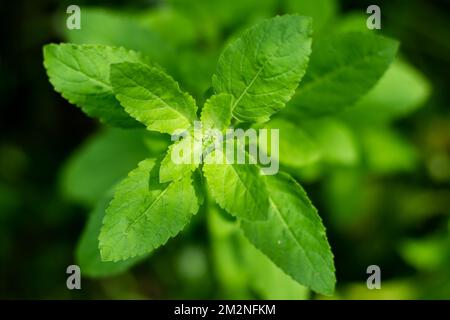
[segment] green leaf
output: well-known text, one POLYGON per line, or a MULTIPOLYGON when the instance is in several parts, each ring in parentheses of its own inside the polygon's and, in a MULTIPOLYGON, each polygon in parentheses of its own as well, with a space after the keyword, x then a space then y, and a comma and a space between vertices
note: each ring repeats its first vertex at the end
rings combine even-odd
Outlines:
POLYGON ((241 242, 247 263, 246 264, 246 268, 248 269, 250 286, 252 287, 253 291, 257 292, 262 299, 269 300, 292 300, 307 299, 309 294, 309 290, 295 281, 278 267, 266 256, 249 243, 248 240, 241 236, 243 238, 241 242))
POLYGON ((206 101, 204 106, 202 110, 201 117, 202 124, 204 129, 210 129, 215 128, 221 130, 225 130, 229 126, 231 122, 232 114, 233 96, 229 94, 218 94, 220 95, 215 95, 206 101))
POLYGON ((206 157, 203 167, 203 172, 207 180, 208 187, 215 201, 224 209, 234 216, 249 220, 257 220, 266 219, 269 205, 267 193, 263 178, 260 173, 260 169, 256 165, 250 164, 228 164, 224 162, 214 161, 215 157, 221 157, 226 158, 221 150, 216 149, 206 157))
POLYGON ((322 31, 324 27, 332 21, 332 19, 336 17, 338 9, 338 5, 336 0, 316 0, 312 1, 304 0, 285 0, 285 6, 288 13, 294 13, 299 14, 303 16, 308 16, 313 18, 313 28, 315 35, 318 31, 322 31))
POLYGON ((285 109, 284 115, 289 118, 296 117, 301 118, 307 116, 320 116, 340 112, 344 108, 352 105, 372 88, 382 76, 393 60, 398 48, 398 42, 388 38, 366 33, 348 33, 344 34, 334 34, 329 37, 321 39, 314 44, 307 73, 296 94, 290 102, 289 107, 285 109))
POLYGON ((329 245, 326 238, 325 230, 315 208, 312 205, 303 189, 288 174, 280 173, 275 176, 266 176, 267 187, 270 197, 270 204, 269 219, 262 221, 241 221, 241 226, 246 236, 255 247, 259 249, 286 273, 299 283, 306 286, 319 293, 330 295, 334 292, 335 280, 333 258, 329 245))
POLYGON ((211 235, 212 254, 214 266, 221 289, 229 298, 251 299, 250 293, 257 293, 257 298, 268 299, 303 299, 307 298, 309 290, 299 284, 281 270, 269 259, 253 246, 248 241, 243 235, 237 223, 226 218, 226 214, 219 211, 220 210, 216 205, 208 207, 208 224, 211 235))
POLYGON ((141 125, 128 115, 123 109, 114 96, 109 78, 110 76, 110 64, 127 61, 132 62, 146 62, 143 56, 135 52, 127 50, 123 48, 117 48, 100 45, 49 44, 44 46, 44 63, 49 79, 55 90, 71 103, 76 105, 82 109, 85 113, 92 117, 97 117, 103 122, 116 126, 127 127, 137 127, 141 125))
POLYGON ((137 257, 123 261, 115 262, 102 262, 98 245, 98 239, 104 215, 112 196, 108 195, 101 200, 90 214, 89 219, 81 236, 76 249, 76 261, 85 276, 94 277, 94 278, 111 276, 122 273, 147 256, 137 257))
POLYGON ((102 131, 91 137, 76 150, 65 163, 60 175, 61 188, 64 195, 73 200, 89 205, 93 205, 115 184, 125 177, 129 171, 136 167, 138 162, 150 156, 155 156, 164 151, 167 141, 157 133, 152 133, 144 129, 124 130, 115 128, 102 131), (156 150, 150 150, 145 144, 150 143, 156 150), (113 157, 114 161, 110 161, 113 157))
POLYGON ((186 93, 182 92, 177 82, 158 68, 152 67, 137 63, 120 63, 111 65, 111 81, 117 98, 128 113, 137 120, 146 125, 148 129, 171 134, 183 130, 188 129, 196 118, 196 113, 197 107, 193 98, 186 93))
POLYGON ((165 184, 160 184, 158 176, 159 164, 152 159, 148 159, 139 163, 138 167, 129 173, 128 177, 121 182, 116 189, 114 198, 107 209, 99 239, 99 247, 103 261, 114 261, 123 260, 150 252, 167 242, 169 238, 173 237, 183 230, 198 209, 198 205, 194 188, 191 183, 191 176, 187 175, 183 179, 165 184))
POLYGON ((219 59, 216 73, 213 77, 213 86, 216 93, 231 93, 235 98, 233 105, 233 114, 238 120, 245 121, 266 122, 272 114, 282 109, 293 94, 305 72, 311 50, 311 18, 292 15, 285 15, 266 20, 245 32, 242 36, 231 43, 223 52, 219 59))
POLYGON ((202 144, 200 140, 197 144, 192 135, 187 135, 187 136, 169 146, 167 153, 161 162, 159 177, 160 184, 161 183, 182 179, 187 173, 194 171, 200 163, 200 159, 202 152, 202 144), (181 163, 173 162, 175 156, 181 163))
POLYGON ((412 66, 400 59, 396 59, 373 89, 358 102, 355 106, 346 110, 342 115, 346 119, 359 123, 382 123, 391 121, 405 116, 422 106, 431 93, 430 85, 426 78, 417 70, 412 66))

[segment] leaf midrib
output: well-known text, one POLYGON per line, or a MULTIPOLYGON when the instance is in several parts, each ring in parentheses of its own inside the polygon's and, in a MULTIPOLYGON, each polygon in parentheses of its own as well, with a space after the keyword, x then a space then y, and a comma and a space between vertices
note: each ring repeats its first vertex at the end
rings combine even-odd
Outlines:
POLYGON ((140 219, 146 215, 149 210, 154 206, 169 189, 174 183, 170 183, 164 190, 159 193, 157 197, 148 205, 146 207, 139 215, 136 219, 135 219, 127 226, 126 231, 127 232, 128 232, 130 228, 136 224, 140 219))
MULTIPOLYGON (((100 85, 112 92, 112 85, 109 83, 99 78, 95 78, 82 71, 81 68, 77 69, 64 61, 64 60, 58 58, 54 55, 56 60, 60 62, 60 63, 76 73, 83 75, 87 79, 100 85)), ((78 66, 80 66, 80 65, 77 58, 75 56, 75 60, 77 61, 78 66)))
MULTIPOLYGON (((253 86, 254 83, 264 68, 267 62, 265 62, 260 68, 255 75, 248 85, 245 88, 240 95, 233 104, 232 107, 232 111, 234 111, 234 110, 240 101, 247 92, 251 86, 253 86)), ((241 72, 243 71, 241 70, 240 70, 241 72)))
MULTIPOLYGON (((304 254, 312 271, 312 275, 314 278, 314 269, 313 264, 307 252, 302 246, 300 242, 297 238, 294 232, 290 227, 286 221, 280 210, 273 200, 273 199, 269 194, 269 199, 270 203, 276 212, 283 224, 283 225, 294 240, 297 245, 299 248, 304 254)), ((322 281, 322 283, 327 283, 320 272, 316 273, 318 274, 322 281)))
MULTIPOLYGON (((174 111, 187 121, 189 123, 191 123, 191 119, 176 108, 171 106, 170 104, 163 99, 157 95, 155 94, 144 86, 139 83, 134 79, 130 77, 123 72, 121 70, 122 75, 125 76, 137 86, 143 89, 153 97, 157 100, 161 102, 168 108, 174 111)), ((122 94, 120 94, 129 98, 143 101, 147 101, 148 100, 142 99, 137 99, 128 95, 122 94)))

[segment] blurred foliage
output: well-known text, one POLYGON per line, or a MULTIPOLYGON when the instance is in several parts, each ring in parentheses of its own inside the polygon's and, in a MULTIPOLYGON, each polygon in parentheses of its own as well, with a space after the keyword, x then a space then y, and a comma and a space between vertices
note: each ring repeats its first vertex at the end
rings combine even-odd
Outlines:
MULTIPOLYGON (((41 45, 49 42, 102 43, 142 51, 174 76, 185 90, 192 92, 199 101, 204 101, 219 52, 232 37, 259 19, 281 13, 297 13, 313 16, 315 37, 319 40, 334 33, 353 31, 371 32, 365 26, 365 10, 371 1, 240 0, 99 1, 81 1, 82 30, 68 30, 65 25, 67 1, 46 0, 38 2, 8 2, 4 4, 6 24, 15 26, 15 32, 7 34, 0 61, 1 106, 0 173, 0 298, 239 298, 292 299, 319 298, 294 282, 251 246, 230 220, 211 204, 207 202, 185 232, 147 258, 116 265, 100 263, 95 244, 104 206, 109 202, 111 189, 144 157, 161 153, 169 139, 138 130, 126 131, 105 127, 86 117, 52 90, 42 66, 41 45), (70 291, 65 288, 66 267, 76 262, 81 265, 84 276, 81 291, 70 291), (92 249, 89 256, 83 256, 78 246, 92 249)), ((450 55, 448 20, 450 11, 448 1, 422 1, 406 2, 400 1, 378 1, 382 11, 382 34, 401 40, 400 54, 381 79, 364 97, 335 115, 301 119, 300 123, 293 123, 290 117, 277 117, 268 124, 289 131, 291 139, 281 140, 282 166, 303 184, 323 218, 335 257, 338 283, 335 299, 450 299, 450 125, 448 79, 450 55), (372 264, 380 265, 382 272, 382 290, 367 290, 365 269, 372 264)))

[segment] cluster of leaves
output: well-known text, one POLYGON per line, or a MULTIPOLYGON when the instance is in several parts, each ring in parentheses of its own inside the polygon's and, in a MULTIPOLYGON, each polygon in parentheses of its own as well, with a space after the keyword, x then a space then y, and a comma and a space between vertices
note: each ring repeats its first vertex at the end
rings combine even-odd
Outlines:
MULTIPOLYGON (((183 128, 192 134, 191 125, 199 113, 204 126, 222 129, 233 123, 280 129, 280 162, 284 170, 303 180, 315 179, 323 175, 327 167, 356 165, 363 159, 371 169, 380 172, 409 169, 413 164, 414 153, 406 142, 387 126, 392 120, 415 109, 427 96, 428 88, 419 74, 402 60, 393 61, 398 46, 396 41, 366 32, 364 16, 340 21, 333 31, 325 36, 324 28, 336 15, 335 1, 319 1, 314 6, 302 1, 286 1, 287 10, 313 16, 316 35, 311 49, 312 32, 310 19, 294 16, 284 16, 265 21, 234 39, 221 54, 212 83, 214 95, 207 100, 200 114, 195 101, 203 102, 218 51, 217 36, 221 29, 238 28, 239 13, 247 12, 221 1, 210 2, 227 6, 224 17, 210 21, 204 5, 187 6, 181 1, 173 1, 173 7, 128 17, 101 9, 83 10, 84 30, 69 31, 68 40, 78 43, 96 43, 96 45, 50 45, 45 48, 45 64, 51 81, 57 91, 88 114, 114 126, 130 128, 144 124, 149 130, 170 133, 183 128), (99 35, 96 26, 100 21, 124 32, 99 35), (203 34, 195 23, 216 24, 213 34, 203 34), (210 49, 201 52, 192 46, 201 37, 207 40, 210 49), (177 77, 182 87, 191 90, 195 99, 185 93, 163 68, 177 77), (182 33, 167 34, 167 25, 174 23, 182 33), (122 46, 144 52, 146 56, 133 51, 98 44, 122 46), (387 143, 396 153, 378 152, 387 143), (401 85, 411 88, 410 94, 402 94, 401 85), (397 94, 385 94, 394 90, 397 94)), ((286 173, 264 178, 255 165, 206 165, 202 167, 175 165, 170 161, 170 146, 163 160, 159 156, 168 145, 167 139, 140 129, 122 130, 103 133, 104 143, 113 145, 99 151, 84 152, 74 158, 65 173, 67 189, 77 198, 92 204, 141 159, 149 156, 116 187, 112 203, 110 191, 97 206, 78 247, 78 259, 91 276, 103 276, 121 272, 181 231, 202 205, 207 207, 213 244, 217 267, 230 250, 230 237, 241 236, 222 232, 228 225, 203 193, 201 172, 205 176, 209 193, 224 210, 238 218, 231 226, 239 225, 247 239, 267 256, 272 262, 248 245, 245 239, 239 240, 251 269, 274 275, 265 279, 272 292, 277 283, 292 289, 292 297, 304 297, 304 290, 289 277, 319 293, 332 294, 335 282, 333 261, 320 219, 300 185, 286 173), (102 181, 103 163, 122 163, 102 181), (125 160, 119 146, 132 142, 137 147, 125 160), (107 157, 89 157, 107 149, 120 157, 113 162, 107 157), (98 187, 96 193, 82 194, 89 181, 98 187), (97 246, 99 233, 102 259, 116 262, 101 262, 97 246), (75 166, 90 168, 80 175, 75 166), (291 277, 281 273, 273 262, 291 277)), ((221 270, 223 286, 239 285, 239 267, 234 270, 221 270)), ((274 5, 269 1, 247 21, 272 14, 274 5)), ((254 281, 263 297, 285 297, 272 295, 254 281)), ((178 143, 191 143, 189 135, 178 143)), ((93 150, 102 142, 93 141, 93 150)))
MULTIPOLYGON (((231 164, 225 163, 205 163, 201 169, 208 182, 208 190, 220 206, 238 219, 248 239, 297 281, 321 293, 329 294, 333 292, 335 279, 331 252, 320 219, 303 190, 290 176, 283 174, 271 177, 263 177, 255 164, 231 164)), ((196 101, 180 89, 179 85, 160 68, 149 63, 139 54, 106 46, 61 44, 45 46, 44 63, 54 88, 70 101, 82 107, 84 111, 114 125, 131 126, 135 119, 144 124, 149 130, 172 134, 184 130, 190 132, 197 117, 196 101)), ((229 126, 232 118, 249 122, 266 122, 269 117, 281 109, 294 93, 305 71, 311 49, 311 19, 298 16, 282 16, 265 21, 250 29, 226 48, 219 59, 217 71, 213 78, 214 95, 205 102, 200 118, 204 127, 222 130, 229 126)), ((151 252, 184 229, 192 216, 198 211, 202 195, 196 196, 200 189, 193 180, 192 171, 197 169, 195 164, 177 165, 173 164, 170 146, 163 160, 148 159, 141 162, 116 188, 114 197, 106 211, 99 239, 100 255, 104 261, 124 260, 151 252)), ((193 137, 189 135, 178 143, 192 143, 193 137)), ((209 156, 223 151, 215 148, 209 156)))

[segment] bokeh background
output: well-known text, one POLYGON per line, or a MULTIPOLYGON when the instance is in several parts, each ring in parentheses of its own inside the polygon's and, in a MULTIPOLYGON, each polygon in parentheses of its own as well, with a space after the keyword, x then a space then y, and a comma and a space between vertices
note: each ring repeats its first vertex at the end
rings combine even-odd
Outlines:
MULTIPOLYGON (((324 221, 335 258, 338 281, 335 299, 450 299, 450 92, 449 88, 450 66, 450 2, 445 0, 381 1, 212 1, 208 0, 186 1, 63 1, 43 0, 39 1, 7 1, 2 3, 2 37, 0 87, 0 299, 20 299, 219 298, 259 298, 322 299, 326 298, 261 271, 263 263, 253 265, 243 260, 260 261, 253 253, 241 255, 247 250, 231 225, 219 214, 199 213, 186 231, 127 271, 118 270, 100 275, 83 266, 82 290, 69 291, 66 287, 66 267, 84 259, 76 256, 79 240, 89 216, 103 210, 110 188, 142 159, 148 155, 156 155, 164 149, 166 138, 108 128, 89 118, 54 91, 47 78, 42 62, 42 45, 52 42, 100 43, 123 46, 144 52, 166 68, 188 90, 199 100, 204 99, 218 54, 231 36, 259 19, 287 12, 314 16, 317 36, 338 30, 364 30, 367 5, 378 4, 382 11, 382 34, 401 40, 401 47, 395 75, 381 93, 386 103, 356 110, 332 125, 324 139, 326 145, 333 145, 330 156, 322 162, 291 171, 306 189, 324 221), (81 6, 82 31, 70 31, 65 28, 66 9, 71 3, 81 6), (368 290, 366 268, 373 264, 379 265, 382 272, 382 290, 368 290), (269 279, 262 284, 260 274, 269 279)), ((87 238, 84 245, 95 247, 87 238)))

